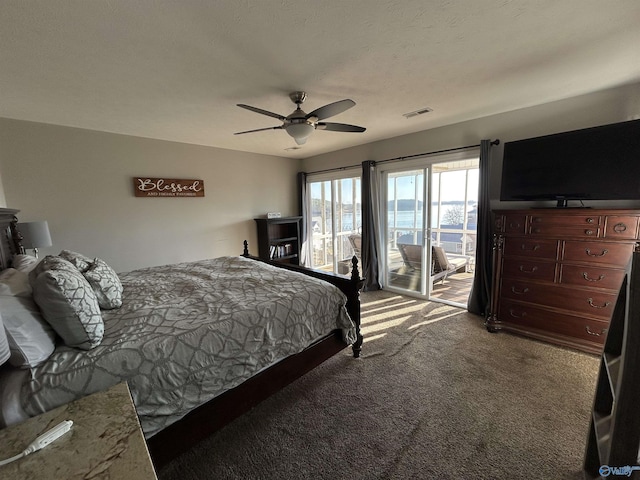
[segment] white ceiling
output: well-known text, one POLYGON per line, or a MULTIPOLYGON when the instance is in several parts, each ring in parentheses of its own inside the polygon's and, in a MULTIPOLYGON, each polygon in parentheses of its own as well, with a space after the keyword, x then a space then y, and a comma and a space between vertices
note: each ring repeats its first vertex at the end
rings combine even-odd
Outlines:
POLYGON ((640 80, 640 0, 223 0, 1 0, 0 5, 0 117, 20 119, 295 158, 302 158, 387 138, 570 97, 640 80), (300 150, 286 150, 296 144, 282 129, 235 136, 233 132, 279 125, 276 119, 238 108, 240 102, 287 116, 295 109, 287 94, 295 90, 307 91, 306 112, 348 97, 358 105, 328 121, 366 126, 366 133, 315 132, 300 150), (433 112, 406 120, 402 114, 430 106, 433 112))

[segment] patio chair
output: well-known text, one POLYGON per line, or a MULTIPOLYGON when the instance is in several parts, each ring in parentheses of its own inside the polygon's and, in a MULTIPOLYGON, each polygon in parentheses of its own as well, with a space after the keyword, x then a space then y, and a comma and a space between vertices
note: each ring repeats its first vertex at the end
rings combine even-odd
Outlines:
POLYGON ((448 257, 444 249, 440 246, 432 246, 432 278, 434 283, 439 280, 444 281, 448 275, 465 269, 468 263, 468 259, 464 257, 460 257, 452 258, 448 257))
POLYGON ((421 270, 422 260, 422 245, 408 244, 398 243, 397 246, 402 258, 404 264, 408 271, 412 271, 421 270))
MULTIPOLYGON (((468 260, 464 258, 460 258, 450 259, 442 247, 438 246, 432 246, 432 257, 431 276, 434 283, 440 280, 443 282, 448 275, 465 268, 468 260)), ((413 244, 398 244, 398 248, 407 271, 412 272, 416 272, 421 270, 422 260, 422 246, 413 244)))
POLYGON ((360 234, 350 234, 348 238, 352 248, 355 256, 356 256, 362 269, 362 259, 361 254, 362 242, 362 238, 360 234))

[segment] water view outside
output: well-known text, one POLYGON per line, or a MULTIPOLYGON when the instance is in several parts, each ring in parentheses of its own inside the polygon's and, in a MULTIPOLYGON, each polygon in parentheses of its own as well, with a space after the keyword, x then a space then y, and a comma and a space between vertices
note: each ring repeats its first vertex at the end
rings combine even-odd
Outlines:
POLYGON ((450 258, 459 257, 469 266, 475 253, 477 218, 477 194, 478 170, 472 161, 445 162, 418 169, 390 172, 386 174, 387 203, 386 208, 387 223, 386 228, 387 242, 386 247, 387 285, 426 296, 431 291, 432 265, 429 261, 431 252, 424 249, 425 234, 429 234, 431 246, 440 246, 450 258), (428 198, 432 202, 427 212, 422 208, 428 198), (423 217, 429 218, 428 230, 423 223, 423 217), (428 191, 425 181, 428 177, 428 191))
MULTIPOLYGON (((312 244, 311 266, 347 274, 349 260, 356 252, 354 246, 362 232, 360 177, 344 178, 309 183, 311 220, 310 229, 312 244)), ((449 253, 470 256, 474 255, 477 214, 477 193, 478 169, 472 167, 449 171, 436 172, 435 164, 431 180, 431 239, 433 244, 442 246, 449 253)), ((421 245, 423 241, 423 169, 389 175, 387 186, 387 244, 385 248, 399 258, 398 243, 421 245)))
POLYGON ((348 260, 355 254, 354 245, 356 239, 352 236, 361 234, 362 227, 361 212, 361 186, 359 177, 350 178, 309 183, 311 216, 312 249, 311 266, 333 271, 342 274, 348 273, 349 269, 348 260))

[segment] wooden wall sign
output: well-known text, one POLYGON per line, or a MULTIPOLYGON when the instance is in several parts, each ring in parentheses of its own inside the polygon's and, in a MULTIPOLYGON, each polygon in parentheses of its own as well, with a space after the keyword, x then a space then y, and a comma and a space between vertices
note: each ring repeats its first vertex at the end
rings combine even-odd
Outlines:
POLYGON ((152 178, 149 177, 133 177, 135 197, 204 197, 204 180, 182 179, 152 178))

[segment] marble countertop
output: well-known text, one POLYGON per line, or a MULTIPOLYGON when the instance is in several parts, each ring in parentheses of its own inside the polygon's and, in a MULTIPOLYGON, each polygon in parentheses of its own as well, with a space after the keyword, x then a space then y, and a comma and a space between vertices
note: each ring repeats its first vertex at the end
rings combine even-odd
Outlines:
POLYGON ((0 431, 0 460, 19 454, 38 436, 66 419, 74 422, 72 429, 54 442, 40 450, 0 468, 0 478, 16 480, 55 479, 157 479, 132 400, 126 383, 121 383, 105 391, 88 396, 0 431))

